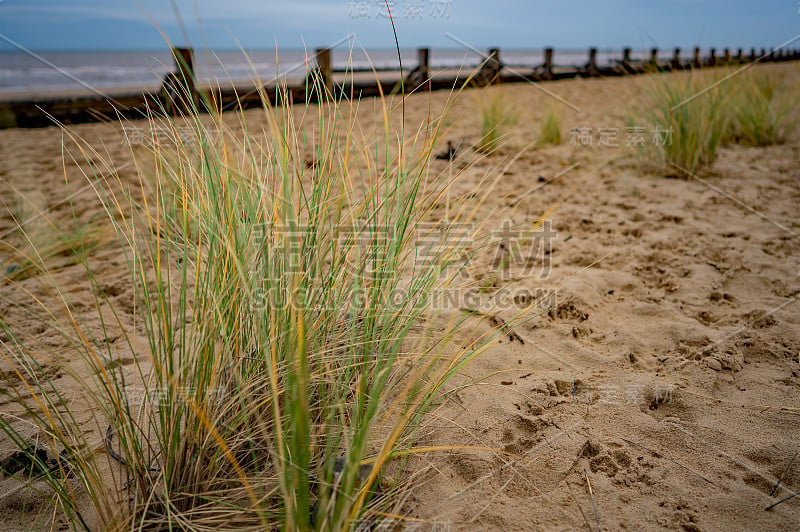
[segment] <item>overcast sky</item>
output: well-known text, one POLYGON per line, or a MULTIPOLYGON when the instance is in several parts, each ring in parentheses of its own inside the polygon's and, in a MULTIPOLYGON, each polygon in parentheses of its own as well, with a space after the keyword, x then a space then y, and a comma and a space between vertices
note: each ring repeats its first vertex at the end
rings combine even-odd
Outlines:
MULTIPOLYGON (((446 31, 478 47, 539 48, 550 45, 560 48, 609 47, 661 48, 684 47, 769 47, 778 45, 800 34, 800 0, 395 0, 390 2, 402 48, 458 46, 445 36, 446 31)), ((367 48, 389 48, 395 45, 382 0, 175 0, 177 15, 170 0, 0 0, 0 36, 36 50, 133 49, 161 49, 165 42, 157 27, 175 44, 218 49, 272 49, 312 48, 335 42, 352 31, 367 48)), ((15 48, 0 38, 0 51, 15 48)))

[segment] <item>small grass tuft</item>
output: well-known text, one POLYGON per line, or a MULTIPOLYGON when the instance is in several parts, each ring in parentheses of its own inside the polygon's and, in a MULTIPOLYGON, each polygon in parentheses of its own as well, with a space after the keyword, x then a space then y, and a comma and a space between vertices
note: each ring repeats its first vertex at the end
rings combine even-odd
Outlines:
POLYGON ((761 67, 737 73, 731 71, 724 77, 719 73, 710 74, 696 71, 688 74, 665 74, 654 77, 647 86, 648 95, 634 117, 629 117, 628 121, 631 126, 641 126, 642 116, 652 131, 647 131, 647 138, 638 146, 646 165, 655 165, 657 169, 670 175, 682 175, 696 173, 716 161, 718 149, 728 143, 752 146, 765 146, 783 142, 797 127, 800 92, 783 82, 781 78, 761 67), (654 131, 660 131, 657 141, 654 131))
POLYGON ((689 74, 671 74, 655 75, 649 82, 647 99, 635 117, 629 117, 629 123, 635 127, 640 127, 642 117, 651 128, 663 132, 658 142, 654 142, 654 134, 648 130, 647 137, 639 146, 646 161, 671 175, 680 175, 678 168, 693 173, 713 163, 717 156, 717 150, 725 141, 730 121, 729 101, 730 85, 723 83, 714 85, 720 78, 693 72, 689 74))
POLYGON ((511 121, 513 116, 513 112, 508 106, 502 93, 498 92, 486 95, 479 100, 479 106, 481 114, 481 134, 479 142, 476 146, 476 150, 485 154, 490 154, 496 151, 504 139, 505 132, 505 128, 511 121))
POLYGON ((739 75, 734 81, 733 118, 729 134, 729 140, 742 145, 755 146, 767 146, 781 143, 797 128, 798 118, 796 112, 800 98, 800 92, 786 84, 783 78, 769 72, 750 70, 739 75))
POLYGON ((560 108, 553 106, 549 106, 545 113, 544 119, 541 125, 538 141, 538 145, 560 145, 562 142, 562 122, 563 114, 560 108))

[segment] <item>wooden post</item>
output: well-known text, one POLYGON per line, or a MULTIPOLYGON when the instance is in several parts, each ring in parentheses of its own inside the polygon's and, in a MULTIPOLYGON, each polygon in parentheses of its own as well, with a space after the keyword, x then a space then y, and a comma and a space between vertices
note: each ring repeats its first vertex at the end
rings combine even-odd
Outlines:
POLYGON ((681 50, 678 46, 674 50, 673 54, 672 69, 675 70, 680 70, 682 67, 680 55, 681 50))
POLYGON ((731 63, 731 56, 730 49, 728 48, 724 48, 723 55, 723 63, 727 65, 731 63))
POLYGON ((481 69, 477 76, 479 84, 484 85, 490 85, 498 82, 502 67, 502 63, 500 57, 500 52, 499 48, 491 48, 489 52, 488 58, 485 60, 481 69))
POLYGON ((767 58, 766 55, 767 53, 765 49, 763 47, 760 52, 760 56, 762 59, 763 60, 769 60, 768 56, 767 58))
POLYGON ((429 68, 430 48, 421 48, 417 50, 418 64, 418 68, 423 71, 426 76, 429 74, 429 68))
POLYGON ((743 61, 743 50, 742 48, 738 48, 736 57, 736 61, 739 63, 742 63, 743 61))
POLYGON ((700 53, 700 49, 699 47, 695 47, 693 51, 693 57, 692 66, 695 68, 699 68, 702 66, 701 61, 700 53))
POLYGON ((420 48, 417 53, 418 59, 418 68, 420 72, 424 79, 423 83, 424 85, 423 90, 430 90, 430 66, 429 62, 430 56, 430 48, 420 48))
POLYGON ((417 51, 417 66, 410 72, 405 81, 407 93, 417 90, 425 90, 429 91, 431 89, 429 61, 430 53, 430 48, 419 48, 417 51))
POLYGON ((197 112, 198 97, 193 66, 193 50, 189 48, 172 47, 171 51, 175 62, 175 71, 167 74, 162 82, 161 93, 165 109, 172 115, 185 114, 191 114, 197 112))
POLYGON ((757 58, 756 54, 756 50, 755 48, 751 48, 750 55, 750 60, 751 62, 755 62, 757 58))
POLYGON ((628 72, 632 70, 631 63, 631 48, 626 46, 623 50, 622 66, 624 70, 628 72))
POLYGON ((549 80, 553 78, 553 55, 554 51, 553 48, 545 48, 544 53, 544 63, 542 79, 549 80))
POLYGON ((653 48, 651 49, 650 60, 650 66, 655 69, 659 69, 658 60, 658 55, 659 49, 657 48, 653 48))
POLYGON ((584 68, 583 75, 589 77, 598 75, 597 65, 596 61, 597 53, 597 48, 593 47, 589 49, 588 56, 588 61, 584 68))
POLYGON ((328 48, 320 48, 315 50, 316 69, 316 73, 319 77, 319 82, 328 95, 333 95, 333 74, 331 62, 331 50, 328 48))
POLYGON ((716 49, 711 47, 710 52, 709 65, 713 67, 714 65, 715 67, 717 62, 716 59, 716 49))
POLYGON ((11 103, 4 103, 0 102, 0 129, 12 128, 17 127, 17 123, 16 114, 11 103))

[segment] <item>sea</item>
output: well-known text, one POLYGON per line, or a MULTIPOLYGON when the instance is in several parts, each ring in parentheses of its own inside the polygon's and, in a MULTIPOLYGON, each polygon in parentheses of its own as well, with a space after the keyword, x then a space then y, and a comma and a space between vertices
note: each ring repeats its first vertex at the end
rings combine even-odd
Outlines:
MULTIPOLYGON (((0 95, 51 92, 68 93, 72 91, 83 92, 90 87, 98 91, 117 89, 153 90, 158 88, 166 73, 174 70, 174 62, 168 49, 143 51, 0 51, 0 95)), ((195 68, 200 83, 214 86, 236 84, 257 80, 265 83, 272 81, 277 77, 302 78, 306 72, 307 57, 313 58, 313 51, 295 50, 195 50, 195 68)), ((400 68, 397 53, 393 50, 363 50, 335 49, 332 53, 333 68, 400 68)), ((431 68, 472 68, 483 60, 478 50, 432 49, 430 56, 431 68)), ((509 50, 501 50, 501 58, 506 65, 529 69, 543 63, 543 50, 509 50)), ((555 50, 554 64, 564 66, 583 65, 587 59, 587 50, 555 50)), ((406 71, 416 65, 416 49, 401 50, 400 58, 406 71)), ((599 50, 598 62, 602 65, 621 58, 621 50, 599 50)), ((632 58, 645 58, 645 51, 633 51, 632 58)))

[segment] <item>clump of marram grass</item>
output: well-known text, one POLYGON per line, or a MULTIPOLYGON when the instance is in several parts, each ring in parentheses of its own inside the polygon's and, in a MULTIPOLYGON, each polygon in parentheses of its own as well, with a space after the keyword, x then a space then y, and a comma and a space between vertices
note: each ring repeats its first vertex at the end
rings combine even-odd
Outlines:
POLYGON ((656 76, 648 82, 648 94, 635 116, 628 119, 631 127, 642 127, 641 121, 647 124, 645 136, 638 147, 647 162, 672 175, 681 175, 686 172, 693 173, 713 163, 717 156, 717 151, 726 138, 730 121, 730 85, 718 82, 720 78, 694 72, 687 74, 665 74, 656 76), (656 140, 654 131, 661 132, 656 140))
POLYGON ((798 121, 797 111, 800 100, 800 92, 769 71, 757 68, 738 72, 731 72, 725 76, 695 72, 688 74, 664 74, 651 82, 645 104, 638 109, 636 118, 629 117, 630 126, 641 126, 638 122, 642 117, 652 129, 639 147, 646 162, 671 175, 690 175, 712 164, 716 159, 718 149, 728 143, 755 146, 764 146, 780 143, 796 129, 798 121))
MULTIPOLYGON (((403 487, 400 480, 380 492, 380 476, 391 459, 414 452, 413 433, 451 375, 491 341, 489 337, 451 355, 446 345, 456 325, 440 321, 430 304, 451 278, 446 269, 455 259, 452 245, 439 246, 423 265, 416 262, 415 232, 422 221, 420 190, 436 134, 415 154, 401 144, 396 155, 387 147, 379 162, 374 155, 378 130, 363 135, 336 101, 320 107, 315 127, 295 123, 291 109, 273 109, 263 97, 267 132, 251 131, 242 113, 240 137, 216 114, 206 121, 194 112, 183 122, 152 117, 151 126, 194 131, 194 142, 132 149, 144 196, 125 188, 111 161, 99 164, 103 174, 89 176, 125 255, 134 295, 135 329, 127 328, 117 312, 101 314, 102 328, 75 313, 68 295, 44 272, 65 307, 63 314, 34 300, 27 312, 62 334, 70 353, 33 345, 0 316, 3 361, 16 372, 0 394, 18 405, 25 418, 0 416, 0 430, 34 461, 25 435, 34 427, 52 455, 66 457, 40 475, 52 491, 51 505, 78 526, 102 528, 344 530, 399 510, 394 494, 403 487), (83 402, 78 406, 62 393, 62 383, 40 368, 46 359, 78 388, 83 402), (135 361, 129 367, 119 362, 126 355, 135 361)), ((113 306, 85 261, 87 282, 97 295, 97 309, 113 306)), ((92 146, 83 146, 87 156, 99 158, 92 146)), ((493 117, 498 125, 504 109, 495 108, 493 117)))
POLYGON ((562 142, 562 112, 560 108, 553 106, 549 106, 546 111, 540 129, 538 140, 538 145, 560 145, 562 142))
POLYGON ((800 100, 800 93, 779 76, 764 70, 750 70, 743 72, 731 81, 734 93, 732 104, 733 116, 728 140, 739 144, 753 146, 766 146, 781 143, 797 128, 798 119, 796 111, 800 100))
POLYGON ((490 154, 496 151, 504 139, 505 133, 505 128, 511 121, 513 116, 513 112, 508 106, 502 93, 496 92, 488 95, 484 94, 479 100, 479 105, 481 116, 481 131, 480 138, 475 148, 478 151, 485 154, 490 154))

